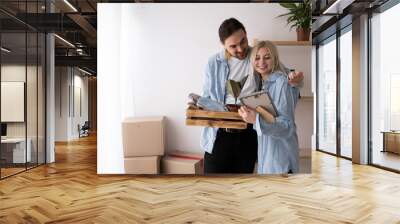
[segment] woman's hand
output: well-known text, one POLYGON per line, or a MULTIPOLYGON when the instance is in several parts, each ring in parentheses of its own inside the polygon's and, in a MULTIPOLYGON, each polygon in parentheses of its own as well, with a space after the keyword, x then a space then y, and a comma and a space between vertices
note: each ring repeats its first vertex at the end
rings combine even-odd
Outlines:
POLYGON ((253 110, 245 106, 241 106, 239 110, 238 111, 239 115, 242 117, 245 122, 253 124, 256 122, 256 112, 253 110))
POLYGON ((288 80, 290 85, 294 86, 298 86, 302 81, 304 79, 304 75, 303 72, 290 72, 288 75, 288 80))

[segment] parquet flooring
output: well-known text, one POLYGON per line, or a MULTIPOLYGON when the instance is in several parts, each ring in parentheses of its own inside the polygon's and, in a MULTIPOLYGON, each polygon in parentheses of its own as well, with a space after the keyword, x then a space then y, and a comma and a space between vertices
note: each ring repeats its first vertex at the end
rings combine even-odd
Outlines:
POLYGON ((111 176, 101 176, 96 174, 96 137, 82 138, 82 140, 56 146, 56 163, 42 166, 0 181, 0 223, 214 223, 386 223, 400 223, 400 175, 369 166, 354 165, 349 161, 318 152, 312 152, 312 174, 295 175, 287 177, 279 176, 220 176, 204 177, 172 176, 164 177, 115 175, 111 176))
POLYGON ((1 173, 2 177, 6 177, 17 173, 25 170, 25 166, 24 168, 3 168, 5 167, 1 168, 1 173))

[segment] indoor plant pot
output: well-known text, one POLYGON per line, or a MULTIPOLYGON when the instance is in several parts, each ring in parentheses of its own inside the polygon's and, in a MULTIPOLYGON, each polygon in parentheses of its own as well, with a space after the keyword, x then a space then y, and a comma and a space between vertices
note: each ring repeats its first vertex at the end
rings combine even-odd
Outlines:
POLYGON ((296 30, 297 34, 297 41, 309 41, 310 33, 310 28, 305 28, 307 29, 300 27, 299 26, 296 30))

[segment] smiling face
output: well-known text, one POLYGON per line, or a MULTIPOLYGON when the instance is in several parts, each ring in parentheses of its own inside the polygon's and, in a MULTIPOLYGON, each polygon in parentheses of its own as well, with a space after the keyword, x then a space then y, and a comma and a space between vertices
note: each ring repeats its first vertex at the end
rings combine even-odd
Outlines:
POLYGON ((246 34, 241 28, 240 30, 239 30, 235 32, 224 41, 224 46, 230 55, 239 59, 242 60, 246 58, 248 49, 248 42, 246 34))
POLYGON ((262 47, 257 51, 253 64, 254 69, 259 73, 262 75, 267 75, 271 73, 273 71, 274 67, 274 62, 269 49, 264 47, 262 47))

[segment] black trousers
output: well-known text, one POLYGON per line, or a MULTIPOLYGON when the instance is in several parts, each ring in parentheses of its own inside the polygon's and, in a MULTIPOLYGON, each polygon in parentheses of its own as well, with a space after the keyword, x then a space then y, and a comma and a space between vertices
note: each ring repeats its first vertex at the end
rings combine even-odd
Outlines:
POLYGON ((247 129, 237 133, 226 132, 225 130, 220 128, 217 133, 213 148, 212 153, 205 152, 204 159, 204 174, 223 173, 253 173, 257 156, 257 136, 256 132, 250 124, 247 129))

